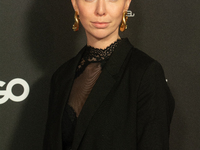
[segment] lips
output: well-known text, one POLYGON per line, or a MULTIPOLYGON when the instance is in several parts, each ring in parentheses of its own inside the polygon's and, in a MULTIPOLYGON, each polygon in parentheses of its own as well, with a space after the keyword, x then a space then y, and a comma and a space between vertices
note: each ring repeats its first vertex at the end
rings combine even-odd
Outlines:
POLYGON ((92 23, 95 28, 102 29, 107 28, 109 24, 109 22, 92 22, 92 23))

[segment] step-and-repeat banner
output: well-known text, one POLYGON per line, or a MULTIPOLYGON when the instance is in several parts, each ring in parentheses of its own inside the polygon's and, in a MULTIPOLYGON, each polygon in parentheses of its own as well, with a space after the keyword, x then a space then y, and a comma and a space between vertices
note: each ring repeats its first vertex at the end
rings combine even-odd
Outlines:
MULTIPOLYGON (((56 69, 62 64, 74 56, 86 43, 85 34, 82 26, 78 32, 72 32, 72 28, 74 12, 70 0, 20 0, 16 1, 6 0, 0 0, 0 101, 0 150, 41 150, 44 133, 47 114, 49 87, 51 76, 56 69)), ((171 125, 170 146, 170 150, 196 150, 200 149, 200 91, 200 6, 200 0, 158 0, 154 1, 146 0, 133 0, 128 13, 128 28, 124 33, 120 33, 121 37, 128 37, 134 46, 145 52, 160 62, 164 69, 168 83, 176 101, 176 107, 171 125)))

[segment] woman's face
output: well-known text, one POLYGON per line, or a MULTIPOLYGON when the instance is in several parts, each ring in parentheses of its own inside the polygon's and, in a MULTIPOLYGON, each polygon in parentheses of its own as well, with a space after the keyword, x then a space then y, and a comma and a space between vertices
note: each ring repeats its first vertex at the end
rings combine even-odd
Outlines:
POLYGON ((85 29, 87 37, 90 38, 101 39, 114 36, 118 37, 119 27, 120 24, 122 19, 122 15, 124 11, 127 11, 130 4, 131 0, 71 0, 75 11, 77 11, 79 15, 80 20, 82 24, 85 29))

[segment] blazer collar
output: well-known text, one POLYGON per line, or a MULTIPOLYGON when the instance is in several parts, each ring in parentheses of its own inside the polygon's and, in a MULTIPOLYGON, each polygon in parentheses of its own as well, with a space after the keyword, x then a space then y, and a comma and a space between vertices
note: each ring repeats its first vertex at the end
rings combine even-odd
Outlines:
POLYGON ((123 63, 124 63, 129 52, 132 47, 132 46, 127 38, 125 38, 120 42, 115 50, 107 62, 103 69, 101 74, 100 75, 86 101, 80 113, 78 118, 74 136, 74 139, 72 147, 73 150, 77 150, 87 128, 87 127, 95 112, 106 97, 112 88, 115 82, 116 82, 114 76, 118 74, 121 68, 123 63))
POLYGON ((86 48, 86 46, 84 46, 77 55, 68 62, 67 61, 67 65, 64 65, 66 64, 63 65, 67 67, 63 69, 65 70, 64 74, 63 72, 64 78, 62 78, 68 80, 70 78, 74 78, 78 64, 79 63, 86 48))
POLYGON ((122 40, 117 47, 111 56, 105 67, 108 72, 112 75, 114 75, 118 73, 121 68, 122 65, 126 58, 126 57, 128 54, 131 48, 133 47, 129 41, 128 38, 123 38, 122 40))
MULTIPOLYGON (((56 92, 55 91, 57 100, 56 102, 57 108, 56 112, 60 114, 59 119, 60 124, 62 121, 63 114, 65 107, 66 104, 72 87, 76 71, 78 64, 85 50, 85 47, 83 47, 81 51, 73 58, 61 66, 56 73, 56 77, 57 77, 55 81, 56 82, 56 86, 58 86, 56 92)), ((61 135, 61 130, 60 133, 61 135)))

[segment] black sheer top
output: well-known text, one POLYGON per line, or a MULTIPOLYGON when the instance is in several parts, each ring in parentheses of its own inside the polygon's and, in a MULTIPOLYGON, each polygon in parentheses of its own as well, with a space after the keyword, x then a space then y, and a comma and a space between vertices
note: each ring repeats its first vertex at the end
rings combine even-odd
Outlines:
POLYGON ((103 67, 106 63, 106 62, 110 57, 121 40, 119 38, 117 41, 113 43, 105 49, 100 49, 94 48, 90 46, 86 46, 85 52, 84 52, 76 71, 76 75, 75 78, 67 104, 66 104, 62 120, 62 132, 63 150, 70 150, 72 146, 75 128, 77 120, 82 108, 96 81, 101 73, 103 67))

